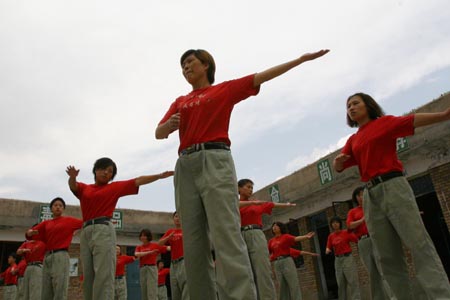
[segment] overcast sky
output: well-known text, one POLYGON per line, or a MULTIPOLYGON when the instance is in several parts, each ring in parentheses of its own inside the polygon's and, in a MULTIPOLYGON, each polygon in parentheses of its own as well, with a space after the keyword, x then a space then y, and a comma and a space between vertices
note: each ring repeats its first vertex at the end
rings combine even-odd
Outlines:
MULTIPOLYGON (((263 85, 259 94, 235 106, 230 125, 230 136, 238 178, 252 178, 257 190, 305 166, 343 145, 348 135, 354 131, 345 124, 345 104, 347 96, 359 91, 371 94, 389 114, 399 115, 424 104, 450 90, 450 8, 448 0, 306 1, 241 0, 215 1, 123 1, 1 0, 0 9, 0 198, 7 198, 47 202, 60 195, 70 204, 78 204, 78 200, 69 191, 65 169, 70 163, 81 170, 78 181, 93 183, 92 166, 96 159, 106 156, 112 158, 118 165, 117 181, 147 174, 154 174, 173 169, 177 158, 178 133, 165 140, 155 140, 154 133, 157 124, 176 97, 189 92, 190 88, 181 75, 179 58, 184 51, 191 48, 208 49, 217 61, 216 82, 241 77, 292 59, 304 53, 326 48, 332 51, 322 58, 305 64, 263 85)), ((159 211, 174 211, 174 185, 170 178, 140 188, 140 195, 121 198, 118 207, 159 211)))

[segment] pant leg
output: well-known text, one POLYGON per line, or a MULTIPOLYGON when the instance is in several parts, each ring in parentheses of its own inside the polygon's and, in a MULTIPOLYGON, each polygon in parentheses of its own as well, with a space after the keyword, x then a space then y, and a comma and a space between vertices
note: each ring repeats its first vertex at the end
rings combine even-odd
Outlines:
POLYGON ((344 262, 343 257, 335 257, 335 274, 338 287, 338 299, 341 300, 347 300, 347 281, 344 274, 344 262))
POLYGON ((167 289, 165 285, 161 286, 158 286, 158 295, 157 299, 160 300, 165 300, 169 299, 167 297, 167 289))
POLYGON ((148 283, 149 279, 148 280, 150 270, 148 266, 144 266, 140 268, 140 281, 141 295, 141 299, 144 300, 148 300, 148 296, 147 298, 148 293, 147 291, 148 287, 148 283))
POLYGON ((289 258, 282 259, 281 262, 283 265, 284 272, 283 272, 285 280, 287 284, 291 300, 301 300, 302 298, 299 282, 297 270, 294 262, 292 258, 288 257, 289 258))
POLYGON ((4 300, 16 300, 17 292, 17 287, 16 285, 12 285, 10 286, 5 286, 3 287, 4 291, 3 293, 4 297, 4 300))
POLYGON ((127 292, 126 279, 127 278, 123 277, 119 279, 115 279, 115 288, 114 299, 119 300, 126 300, 127 298, 127 292))
POLYGON ((366 223, 370 234, 373 247, 377 249, 379 254, 379 260, 380 266, 386 280, 395 296, 399 300, 409 300, 413 299, 406 261, 400 237, 388 218, 396 216, 388 216, 387 208, 389 207, 384 199, 383 192, 385 182, 371 189, 364 191, 364 201, 363 205, 366 223))
POLYGON ((93 231, 92 240, 88 242, 91 244, 93 262, 94 274, 93 288, 92 295, 92 299, 99 300, 112 300, 114 297, 114 286, 116 263, 116 254, 115 250, 116 244, 116 237, 115 230, 112 223, 110 221, 108 225, 100 224, 96 224, 87 227, 92 227, 93 231))
POLYGON ((93 232, 93 225, 87 227, 82 229, 80 236, 80 256, 82 264, 83 272, 83 292, 84 300, 92 300, 93 291, 94 273, 93 260, 93 256, 90 247, 91 247, 90 242, 92 240, 93 232))
POLYGON ((24 299, 29 300, 40 300, 42 291, 42 266, 38 265, 31 265, 27 267, 24 276, 24 299))
POLYGON ((42 275, 41 288, 42 286, 41 293, 41 299, 44 300, 53 300, 54 296, 52 281, 51 271, 52 265, 52 260, 51 258, 52 254, 48 255, 45 255, 43 263, 42 275))
POLYGON ((199 153, 180 157, 176 164, 174 180, 175 190, 176 208, 180 215, 181 219, 183 234, 184 261, 187 283, 189 290, 190 299, 217 299, 214 268, 211 252, 210 241, 208 235, 206 214, 199 191, 196 185, 194 175, 201 172, 196 159, 199 153))
POLYGON ((158 294, 158 284, 157 279, 158 281, 158 276, 157 267, 155 266, 150 266, 149 279, 148 283, 147 292, 148 298, 149 300, 156 299, 158 294))
POLYGON ((186 274, 185 269, 184 260, 171 264, 170 269, 171 296, 171 300, 189 300, 189 292, 186 280, 186 274))
POLYGON ((210 150, 197 153, 202 167, 201 172, 196 176, 207 219, 212 241, 216 255, 216 272, 218 295, 221 300, 256 300, 256 290, 247 249, 240 231, 240 222, 239 203, 237 187, 237 180, 233 160, 229 151, 219 150, 210 150))
POLYGON ((259 300, 272 300, 276 298, 276 294, 274 285, 271 274, 272 273, 269 259, 269 255, 266 238, 264 234, 261 230, 249 230, 241 233, 247 246, 248 251, 256 286, 259 300))
POLYGON ((351 256, 343 257, 343 270, 347 283, 347 291, 350 291, 350 295, 352 300, 359 300, 361 299, 359 286, 359 281, 357 269, 352 255, 349 255, 351 256))
POLYGON ((387 283, 384 279, 382 275, 381 269, 378 262, 376 261, 377 255, 374 251, 371 240, 370 238, 363 238, 358 243, 358 249, 360 257, 362 262, 365 266, 368 272, 370 283, 370 288, 372 300, 382 300, 389 299, 393 296, 387 283))

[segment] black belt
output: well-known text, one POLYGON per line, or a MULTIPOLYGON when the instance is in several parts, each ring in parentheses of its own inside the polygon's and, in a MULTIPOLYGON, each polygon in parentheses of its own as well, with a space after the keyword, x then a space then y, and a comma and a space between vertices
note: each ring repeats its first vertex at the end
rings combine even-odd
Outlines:
POLYGON ((370 237, 370 235, 368 234, 364 234, 366 235, 362 235, 359 237, 359 241, 360 240, 370 237))
POLYGON ((30 262, 26 265, 29 266, 42 266, 42 262, 40 261, 33 261, 35 262, 30 262))
POLYGON ((63 249, 58 249, 50 250, 46 251, 46 254, 52 254, 54 253, 63 251, 67 252, 69 250, 66 248, 61 248, 63 249))
POLYGON ((115 276, 115 279, 121 279, 125 276, 122 275, 118 275, 120 276, 115 276))
POLYGON ((186 155, 203 150, 208 150, 219 149, 226 150, 230 151, 230 147, 224 143, 218 142, 205 142, 207 143, 194 144, 180 151, 179 155, 181 156, 186 155))
POLYGON ((11 283, 9 284, 5 284, 5 286, 15 286, 16 284, 11 283))
POLYGON ((351 255, 353 253, 349 252, 347 253, 336 255, 334 256, 336 257, 347 257, 351 255))
POLYGON ((241 231, 246 231, 256 229, 262 230, 262 226, 258 225, 251 224, 253 225, 249 225, 243 226, 241 227, 241 231))
POLYGON ((166 285, 164 284, 160 284, 162 285, 158 285, 158 287, 162 287, 166 285))
POLYGON ((91 225, 98 224, 109 225, 111 218, 107 217, 100 217, 98 218, 92 219, 87 221, 83 223, 83 228, 84 228, 91 225))
POLYGON ((141 267, 151 266, 156 266, 156 264, 145 264, 140 267, 143 268, 141 267))
POLYGON ((170 262, 174 263, 177 263, 183 260, 185 258, 183 257, 179 257, 181 258, 174 259, 170 262))
POLYGON ((397 177, 404 176, 403 172, 397 171, 393 171, 395 172, 391 172, 377 176, 369 180, 366 184, 366 186, 368 189, 372 188, 381 183, 397 177))
POLYGON ((279 260, 284 259, 290 257, 290 255, 282 255, 277 257, 273 260, 279 260))

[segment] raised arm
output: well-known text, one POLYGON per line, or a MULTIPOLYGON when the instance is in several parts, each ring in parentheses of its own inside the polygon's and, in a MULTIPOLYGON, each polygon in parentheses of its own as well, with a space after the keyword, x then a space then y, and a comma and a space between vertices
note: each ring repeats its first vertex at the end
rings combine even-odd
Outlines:
POLYGON ((68 182, 70 190, 75 194, 77 193, 78 187, 76 179, 79 173, 79 169, 77 169, 73 166, 69 165, 66 170, 66 174, 67 173, 69 177, 68 182))
POLYGON ((278 208, 282 208, 293 207, 297 205, 294 203, 287 202, 285 203, 274 203, 274 207, 278 208))
POLYGON ((163 139, 167 138, 170 134, 178 129, 180 124, 180 113, 176 113, 172 115, 171 115, 169 119, 164 123, 158 125, 156 129, 155 134, 156 139, 163 139))
POLYGON ((449 108, 445 110, 445 111, 433 113, 416 113, 414 117, 414 127, 416 128, 429 125, 440 122, 448 120, 450 120, 450 108, 449 108))
POLYGON ((326 50, 322 50, 312 53, 307 53, 298 58, 293 60, 276 66, 268 69, 264 71, 257 73, 254 78, 254 82, 253 84, 255 88, 263 83, 281 75, 295 67, 307 61, 313 60, 322 56, 329 52, 328 48, 326 50))
POLYGON ((295 237, 295 241, 298 242, 312 238, 315 234, 314 232, 310 232, 305 235, 301 236, 297 236, 295 237))
POLYGON ((141 176, 135 179, 135 184, 137 187, 143 185, 148 184, 157 180, 173 176, 174 172, 172 171, 166 171, 159 174, 151 175, 147 175, 141 176))

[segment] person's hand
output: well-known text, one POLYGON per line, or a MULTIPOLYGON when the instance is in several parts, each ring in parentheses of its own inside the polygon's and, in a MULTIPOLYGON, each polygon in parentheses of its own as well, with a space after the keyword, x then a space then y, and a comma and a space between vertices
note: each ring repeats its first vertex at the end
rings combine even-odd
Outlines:
POLYGON ((69 177, 74 178, 76 178, 77 177, 79 173, 79 168, 78 170, 73 166, 69 165, 66 170, 66 174, 67 173, 69 177))
POLYGON ((328 49, 323 49, 321 50, 316 52, 303 54, 301 57, 302 60, 306 62, 307 61, 313 60, 318 58, 326 54, 331 50, 328 49))
POLYGON ((174 171, 166 171, 161 173, 160 172, 159 177, 161 179, 166 178, 174 175, 174 171))
POLYGON ((26 234, 29 238, 30 237, 34 235, 40 234, 39 233, 39 231, 38 230, 30 229, 26 232, 26 234))
POLYGON ((317 253, 311 253, 311 256, 317 257, 321 255, 317 253))
POLYGON ((180 122, 180 113, 175 113, 170 117, 168 121, 168 125, 171 131, 177 130, 179 128, 180 122))
POLYGON ((315 234, 315 232, 310 232, 306 234, 305 237, 309 238, 308 239, 312 238, 315 234))
POLYGON ((297 206, 295 205, 297 204, 288 202, 287 201, 286 206, 292 207, 297 206))
POLYGON ((327 255, 331 253, 332 252, 328 247, 325 252, 327 255))
POLYGON ((351 158, 351 156, 343 153, 341 153, 337 155, 334 160, 334 167, 336 170, 337 171, 342 171, 344 167, 344 163, 349 159, 351 158))

